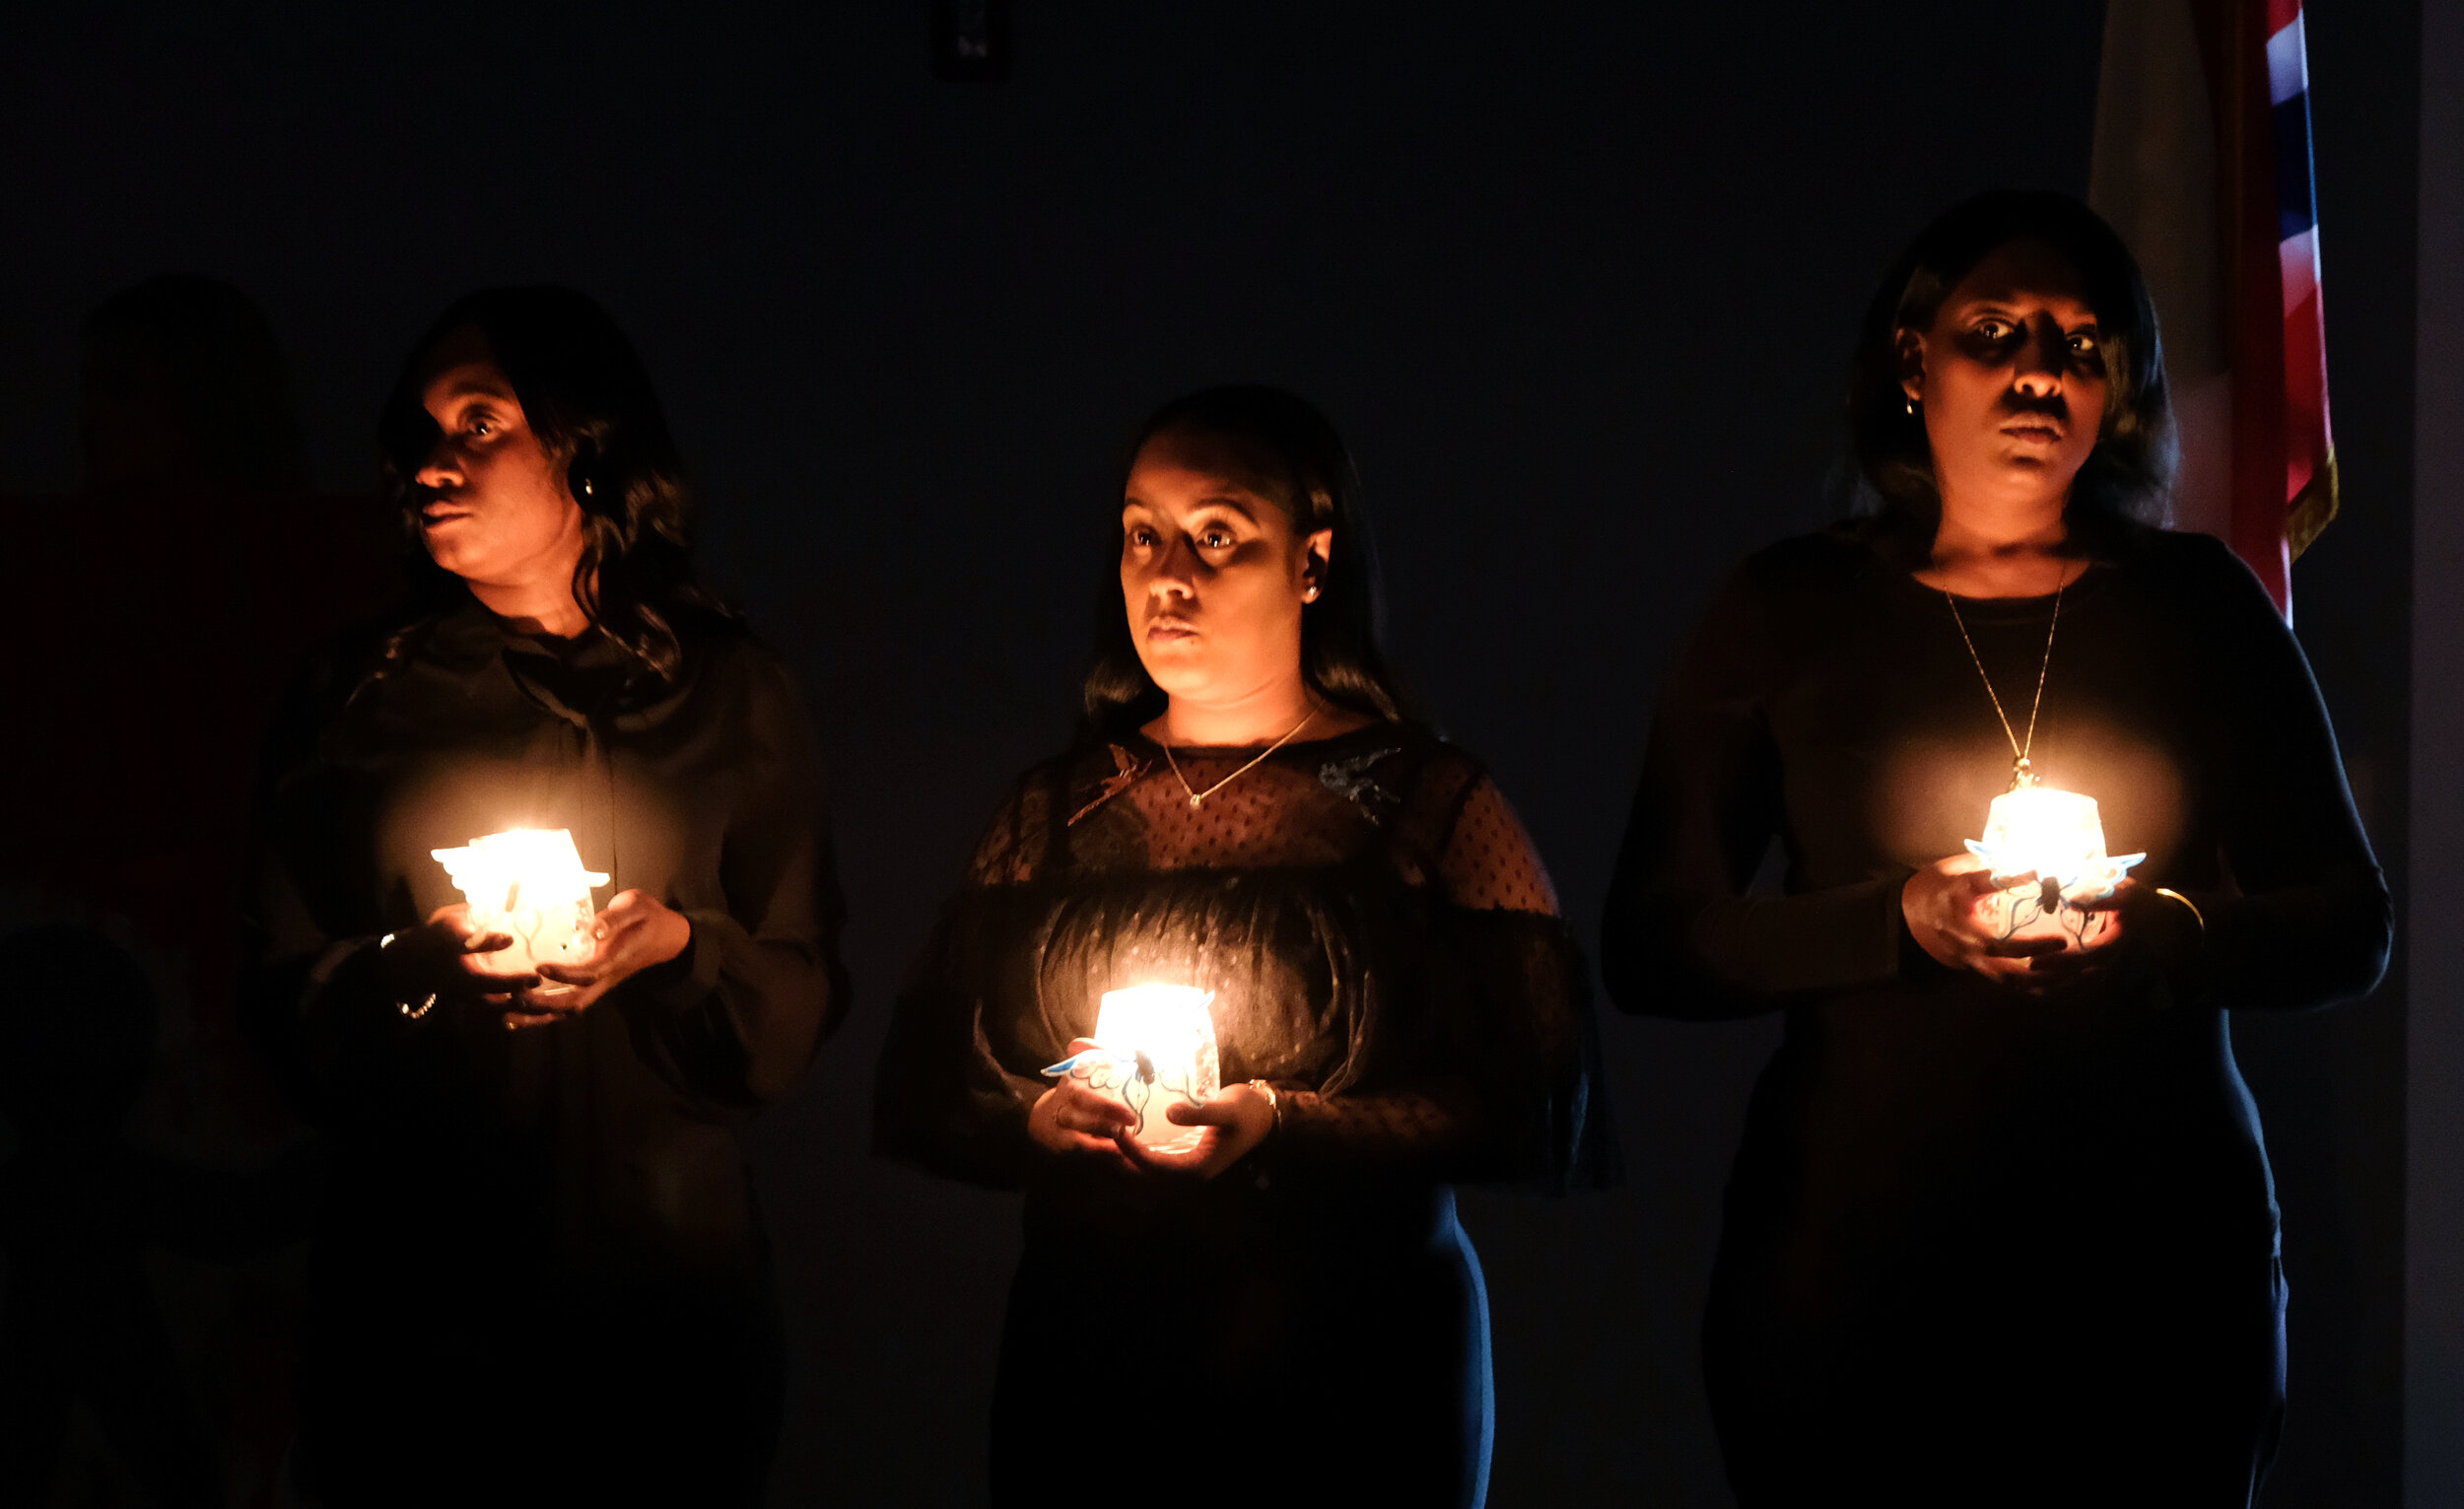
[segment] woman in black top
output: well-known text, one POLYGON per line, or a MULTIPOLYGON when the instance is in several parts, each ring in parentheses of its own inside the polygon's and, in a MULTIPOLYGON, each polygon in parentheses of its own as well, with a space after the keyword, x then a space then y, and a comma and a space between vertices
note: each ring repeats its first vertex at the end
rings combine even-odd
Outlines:
POLYGON ((2269 1460, 2282 1404, 2282 1289, 2271 1178, 2224 1013, 2314 1006, 2368 991, 2390 946, 2390 899, 2348 796, 2331 730, 2299 648, 2251 576, 2214 540, 2136 523, 2170 481, 2170 425, 2154 314, 2129 252, 2090 211, 2053 194, 1995 194, 1961 205, 1926 231, 1886 279, 1866 320, 1850 408, 1861 463, 1882 504, 1876 516, 1764 550, 1730 579, 1668 681, 1608 907, 1604 972, 1625 1009, 1695 1020, 1785 1011, 1787 1038, 1757 1085, 1734 1175, 1705 1332, 1706 1373, 1732 1481, 1748 1507, 1877 1499, 1899 1503, 2245 1503, 2269 1460), (2111 850, 2148 856, 2108 898, 2073 891, 2075 939, 2006 937, 1986 861, 1965 852, 2022 753, 2042 785, 2096 797, 2111 850), (1785 871, 1776 889, 1751 884, 1775 844, 1785 871))
POLYGON ((839 918, 808 717, 786 669, 688 585, 689 503, 660 409, 630 347, 601 309, 568 290, 481 292, 449 309, 410 360, 382 428, 405 519, 432 561, 419 606, 389 632, 335 648, 305 675, 272 740, 250 908, 249 1020, 306 1115, 332 1133, 342 1157, 323 1208, 303 1369, 304 1468, 327 1502, 756 1502, 779 1423, 782 1370, 763 1244, 735 1126, 791 1084, 846 1002, 834 942, 839 918), (609 877, 589 958, 518 972, 493 963, 509 935, 477 935, 436 851, 512 828, 569 829, 584 866, 609 877))
POLYGON ((1449 1187, 1456 1179, 1565 1178, 1598 1162, 1583 973, 1538 855, 1479 764, 1407 719, 1375 651, 1375 578, 1342 442, 1315 410, 1279 390, 1233 387, 1165 407, 1143 431, 1121 509, 1120 607, 1086 692, 1087 737, 1027 773, 992 823, 901 1001, 880 1071, 876 1133, 882 1151, 953 1177, 1026 1192, 1026 1240, 1001 1347, 992 1452, 996 1502, 1044 1502, 1062 1483, 1100 1481, 1183 1503, 1477 1505, 1484 1495, 1491 1419, 1485 1297, 1449 1187), (1102 992, 1150 982, 1210 989, 1225 1090, 1169 1114, 1206 1138, 1177 1157, 1141 1146, 1124 1105, 1042 1071, 1090 1044, 1102 992))

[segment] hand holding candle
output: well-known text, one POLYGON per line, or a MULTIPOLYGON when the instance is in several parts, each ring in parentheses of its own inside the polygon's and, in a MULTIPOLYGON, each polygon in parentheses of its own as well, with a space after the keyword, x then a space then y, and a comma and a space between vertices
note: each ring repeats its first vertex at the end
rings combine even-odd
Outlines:
POLYGON ((2107 856, 2097 803, 2084 794, 2045 788, 2023 775, 2013 788, 1992 801, 1983 840, 1967 840, 1966 848, 1990 869, 2000 888, 1984 903, 1993 925, 2003 938, 2059 937, 2087 946, 2102 926, 2105 915, 2085 905, 2111 896, 2129 868, 2146 858, 2146 855, 2107 856))
POLYGON ((507 934, 510 940, 495 967, 501 972, 529 971, 544 963, 576 963, 594 952, 590 890, 609 881, 609 875, 585 870, 569 831, 520 829, 475 838, 466 847, 431 851, 465 897, 472 926, 479 930, 507 934))
POLYGON ((1042 1145, 1059 1152, 1098 1152, 1097 1142, 1109 1137, 1116 1155, 1146 1169, 1210 1177, 1254 1147, 1273 1126, 1272 1108, 1260 1093, 1244 1085, 1223 1091, 1208 993, 1188 987, 1149 985, 1109 992, 1103 996, 1094 1037, 1072 1040, 1071 1057, 1044 1071, 1059 1082, 1039 1100, 1030 1117, 1030 1132, 1042 1145))
POLYGON ((482 994, 493 1003, 508 1006, 508 1027, 537 1026, 577 1013, 640 971, 679 956, 691 941, 690 923, 655 898, 631 889, 617 896, 604 914, 593 914, 589 891, 611 877, 584 869, 569 830, 514 830, 477 838, 461 849, 432 851, 467 899, 462 907, 442 909, 432 924, 451 919, 466 927, 476 945, 492 934, 505 940, 492 948, 475 948, 465 967, 474 978, 509 988, 482 994))

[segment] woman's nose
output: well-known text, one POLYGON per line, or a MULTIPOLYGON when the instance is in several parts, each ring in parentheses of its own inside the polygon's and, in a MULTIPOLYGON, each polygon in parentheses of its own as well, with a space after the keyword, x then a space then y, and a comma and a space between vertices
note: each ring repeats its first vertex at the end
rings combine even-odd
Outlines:
POLYGON ((460 484, 462 472, 447 444, 441 438, 414 474, 414 480, 418 485, 433 489, 441 489, 460 484))
POLYGON ((1167 539, 1155 558, 1148 577, 1149 589, 1160 596, 1195 596, 1197 554, 1186 538, 1174 536, 1167 539))
POLYGON ((2039 396, 2059 390, 2066 369, 2067 339, 2056 323, 2048 319, 2032 322, 2018 355, 2016 381, 2023 390, 2039 396))

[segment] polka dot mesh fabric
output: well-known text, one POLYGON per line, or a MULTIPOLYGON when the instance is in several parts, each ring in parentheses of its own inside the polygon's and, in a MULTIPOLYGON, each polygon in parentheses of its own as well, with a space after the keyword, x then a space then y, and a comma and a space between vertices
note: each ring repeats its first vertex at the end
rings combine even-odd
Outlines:
MULTIPOLYGON (((1382 845, 1400 877, 1412 886, 1435 882, 1449 902, 1462 908, 1556 915, 1556 894, 1529 835, 1498 787, 1465 757, 1429 763, 1406 782, 1403 747, 1342 754, 1317 744, 1293 744, 1245 771, 1257 749, 1163 749, 1142 740, 1112 746, 1114 772, 1068 815, 1065 859, 1103 869, 1314 869, 1345 863, 1364 849, 1382 845)), ((978 885, 1026 883, 1049 863, 1056 811, 1049 789, 1028 785, 1015 795, 981 841, 969 876, 978 885)))
POLYGON ((1225 1082, 1261 1077, 1277 1087, 1281 1116, 1271 1154, 1330 1166, 1442 1169, 1448 1178, 1595 1178, 1590 1079, 1595 1059, 1583 969, 1544 867, 1506 797, 1473 758, 1417 728, 1378 725, 1279 749, 1164 749, 1140 737, 1081 749, 1030 771, 989 828, 901 1006, 880 1102, 916 1157, 996 1183, 1022 1178, 1034 1155, 1024 1144, 1023 1120, 1072 1037, 1088 1034, 1100 994, 1147 973, 1169 975, 1212 989, 1225 1082))

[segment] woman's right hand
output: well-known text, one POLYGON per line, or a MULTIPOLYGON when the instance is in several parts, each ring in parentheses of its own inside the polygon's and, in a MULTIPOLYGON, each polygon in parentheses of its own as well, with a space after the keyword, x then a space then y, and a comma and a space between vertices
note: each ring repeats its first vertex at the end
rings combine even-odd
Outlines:
POLYGON ((479 931, 471 925, 467 903, 458 903, 438 909, 422 926, 392 935, 380 948, 387 980, 397 999, 415 1001, 429 995, 466 999, 475 997, 497 1007, 511 1004, 518 993, 538 986, 540 977, 532 973, 502 973, 493 968, 490 956, 511 946, 512 938, 507 933, 479 931))
MULTIPOLYGON (((1119 1141, 1134 1121, 1127 1105, 1099 1094, 1073 1079, 1062 1079, 1044 1092, 1032 1106, 1027 1124, 1031 1138, 1048 1152, 1071 1158, 1093 1158, 1128 1172, 1132 1168, 1119 1141)), ((1091 1039, 1072 1039, 1067 1052, 1071 1057, 1097 1047, 1091 1039)))
POLYGON ((1929 956, 1950 969, 1972 972, 2000 984, 2038 992, 2048 987, 2048 976, 2031 969, 2031 959, 2064 950, 2069 941, 2062 937, 2003 938, 1991 927, 1982 904, 2001 889, 2029 880, 2033 876, 2005 876, 1999 885, 1984 860, 1970 854, 1959 854, 1915 871, 1902 886, 1901 908, 1910 935, 1929 956))

